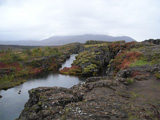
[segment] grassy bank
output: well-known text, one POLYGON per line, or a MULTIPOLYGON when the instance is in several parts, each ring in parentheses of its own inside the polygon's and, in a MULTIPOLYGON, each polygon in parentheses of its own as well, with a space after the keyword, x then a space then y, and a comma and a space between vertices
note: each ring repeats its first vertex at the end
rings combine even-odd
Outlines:
POLYGON ((58 70, 63 62, 65 61, 70 54, 72 54, 72 50, 75 49, 77 44, 67 44, 69 45, 65 45, 56 47, 40 47, 29 49, 24 48, 26 49, 15 49, 1 50, 0 53, 0 90, 3 89, 7 89, 15 86, 21 84, 26 81, 24 78, 24 76, 36 75, 44 71, 53 71, 53 72, 58 70))

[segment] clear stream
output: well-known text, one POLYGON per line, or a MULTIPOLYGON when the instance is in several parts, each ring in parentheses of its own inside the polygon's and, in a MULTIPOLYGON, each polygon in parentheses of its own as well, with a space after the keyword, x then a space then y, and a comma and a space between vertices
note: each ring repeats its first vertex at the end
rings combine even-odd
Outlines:
MULTIPOLYGON (((40 75, 27 79, 27 82, 23 83, 23 84, 7 90, 7 91, 2 90, 1 92, 0 90, 0 95, 4 96, 1 98, 0 99, 0 120, 13 120, 17 118, 19 118, 18 117, 23 109, 24 109, 24 105, 27 101, 29 97, 28 90, 38 87, 52 87, 56 86, 69 88, 72 87, 72 86, 84 81, 84 78, 76 77, 75 76, 63 75, 57 73, 53 73, 49 72, 51 73, 44 73, 40 75), (19 93, 19 90, 21 90, 21 94, 17 94, 19 93)), ((66 67, 70 67, 71 65, 75 59, 76 54, 73 54, 62 66, 62 68, 66 67)))

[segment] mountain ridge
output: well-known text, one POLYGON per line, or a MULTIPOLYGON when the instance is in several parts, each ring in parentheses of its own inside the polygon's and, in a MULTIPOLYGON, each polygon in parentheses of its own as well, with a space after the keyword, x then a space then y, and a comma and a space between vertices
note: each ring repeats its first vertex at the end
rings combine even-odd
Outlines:
POLYGON ((136 40, 132 38, 127 36, 117 36, 115 37, 107 35, 93 34, 86 34, 82 35, 78 35, 62 36, 56 36, 50 37, 46 39, 39 41, 34 40, 16 41, 0 41, 0 44, 11 45, 21 45, 38 46, 50 46, 63 45, 65 44, 77 42, 84 43, 88 40, 106 41, 114 41, 125 40, 127 42, 135 41, 136 40))

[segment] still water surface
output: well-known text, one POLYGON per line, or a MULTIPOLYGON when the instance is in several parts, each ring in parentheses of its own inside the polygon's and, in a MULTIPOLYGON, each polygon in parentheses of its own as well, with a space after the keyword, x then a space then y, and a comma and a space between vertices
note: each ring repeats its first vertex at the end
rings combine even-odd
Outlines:
MULTIPOLYGON (((23 84, 7 90, 7 91, 2 90, 1 92, 0 90, 0 95, 4 96, 1 98, 0 99, 0 120, 12 120, 16 119, 24 108, 24 105, 27 101, 29 97, 28 90, 38 87, 51 87, 56 86, 69 88, 72 87, 72 86, 84 81, 84 78, 76 77, 75 76, 63 75, 56 73, 43 73, 43 74, 36 76, 27 80, 27 82, 23 83, 23 84), (19 90, 21 90, 21 94, 18 94, 19 90)), ((70 67, 71 65, 71 64, 75 58, 76 54, 74 54, 62 65, 62 69, 64 67, 70 67)))

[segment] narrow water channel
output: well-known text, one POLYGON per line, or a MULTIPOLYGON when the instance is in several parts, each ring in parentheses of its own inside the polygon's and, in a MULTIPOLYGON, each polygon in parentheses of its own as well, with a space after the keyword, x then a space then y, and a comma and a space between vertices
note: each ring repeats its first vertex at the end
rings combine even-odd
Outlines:
MULTIPOLYGON (((72 87, 72 86, 84 81, 84 79, 79 77, 71 76, 67 75, 63 75, 56 73, 44 73, 42 74, 29 79, 23 84, 7 90, 7 91, 2 90, 1 92, 0 90, 0 95, 4 96, 1 98, 0 99, 0 120, 12 120, 16 119, 24 108, 24 105, 27 101, 29 97, 28 90, 38 87, 52 87, 56 86, 69 88, 72 87), (21 90, 21 94, 18 94, 19 90, 21 90)), ((64 67, 69 67, 75 58, 76 54, 74 54, 61 66, 64 67)))

